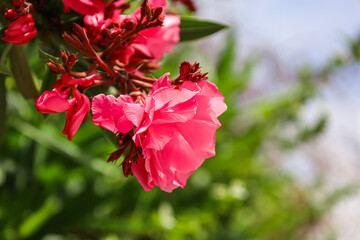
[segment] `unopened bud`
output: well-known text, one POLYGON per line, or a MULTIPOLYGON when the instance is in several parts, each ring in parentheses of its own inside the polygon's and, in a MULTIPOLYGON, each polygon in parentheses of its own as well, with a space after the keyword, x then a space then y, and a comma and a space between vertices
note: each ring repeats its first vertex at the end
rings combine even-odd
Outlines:
POLYGON ((190 71, 191 66, 189 62, 187 61, 185 61, 181 63, 180 68, 180 74, 183 75, 188 74, 190 71))
POLYGON ((65 73, 65 71, 62 65, 50 59, 50 62, 47 63, 48 67, 49 67, 50 71, 56 74, 61 74, 65 73))
POLYGON ((141 6, 141 16, 142 18, 146 16, 149 18, 150 16, 150 8, 147 0, 144 0, 144 1, 141 6))
POLYGON ((12 0, 12 2, 15 7, 19 7, 23 5, 24 4, 24 0, 12 0))
POLYGON ((10 21, 13 21, 17 19, 18 17, 18 15, 14 9, 10 9, 6 11, 5 14, 5 18, 10 21))
POLYGON ((151 21, 155 20, 156 19, 160 16, 163 11, 163 8, 161 7, 157 7, 159 8, 151 9, 152 14, 152 18, 151 21))
POLYGON ((122 163, 123 171, 124 176, 127 177, 132 174, 132 168, 131 170, 132 161, 130 160, 125 159, 122 163))
POLYGON ((121 28, 127 30, 127 31, 131 31, 131 30, 135 29, 136 25, 133 21, 129 19, 126 19, 122 21, 121 24, 121 28))

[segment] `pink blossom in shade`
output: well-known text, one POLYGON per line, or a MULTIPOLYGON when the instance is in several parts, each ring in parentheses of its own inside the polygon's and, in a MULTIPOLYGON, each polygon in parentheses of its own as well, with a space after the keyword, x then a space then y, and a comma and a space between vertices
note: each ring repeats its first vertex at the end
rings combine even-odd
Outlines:
POLYGON ((129 132, 134 126, 138 126, 142 118, 144 112, 143 108, 140 104, 134 103, 132 98, 128 95, 121 95, 117 98, 111 95, 99 94, 93 98, 91 108, 93 115, 92 119, 95 124, 108 130, 114 133, 120 132, 125 133, 129 132), (136 111, 133 113, 137 118, 126 117, 125 112, 130 112, 130 116, 132 111, 136 111))
POLYGON ((81 93, 76 87, 78 85, 84 86, 86 87, 92 85, 94 81, 98 78, 95 74, 90 75, 84 78, 74 78, 67 74, 62 74, 61 79, 57 80, 53 85, 53 89, 50 91, 46 91, 36 99, 35 106, 40 113, 52 113, 67 112, 66 118, 66 122, 65 127, 63 131, 64 134, 68 135, 68 139, 71 140, 77 131, 83 121, 84 122, 86 120, 88 113, 90 109, 90 102, 87 96, 81 93))
POLYGON ((163 55, 172 51, 173 47, 179 42, 180 38, 180 16, 176 15, 166 15, 164 21, 163 26, 161 27, 152 28, 141 31, 141 35, 136 38, 135 42, 142 45, 146 46, 153 55, 154 59, 158 61, 162 59, 163 55))
POLYGON ((90 14, 90 15, 104 10, 105 8, 105 4, 103 0, 63 0, 64 4, 65 10, 72 9, 84 15, 90 14))
POLYGON ((4 31, 5 37, 1 38, 3 41, 15 44, 23 44, 27 43, 33 39, 37 33, 33 19, 32 15, 31 14, 28 14, 21 16, 9 25, 9 27, 4 31))
POLYGON ((85 122, 89 112, 90 108, 90 102, 87 96, 83 94, 76 90, 75 92, 75 96, 74 97, 76 100, 74 104, 71 109, 67 112, 66 119, 65 128, 64 126, 63 134, 67 135, 69 140, 71 140, 77 131, 81 124, 85 122))
MULTIPOLYGON (((134 138, 135 144, 142 148, 143 157, 139 157, 137 163, 132 163, 132 173, 136 176, 140 183, 147 191, 155 186, 159 186, 163 190, 169 192, 178 187, 184 187, 189 176, 203 163, 205 159, 215 155, 215 132, 221 125, 217 118, 228 108, 224 102, 225 99, 214 84, 204 80, 197 82, 185 81, 179 90, 173 88, 167 74, 165 74, 156 82, 146 99, 143 119, 140 125, 136 128, 134 138)), ((127 118, 134 117, 128 112, 124 112, 127 118)))

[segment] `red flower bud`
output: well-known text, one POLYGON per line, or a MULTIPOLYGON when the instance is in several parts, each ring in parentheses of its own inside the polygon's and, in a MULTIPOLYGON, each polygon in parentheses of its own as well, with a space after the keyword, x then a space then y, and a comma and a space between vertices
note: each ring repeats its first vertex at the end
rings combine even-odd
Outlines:
POLYGON ((6 37, 0 38, 4 41, 15 44, 22 44, 27 43, 35 36, 37 32, 33 18, 31 14, 28 14, 21 16, 12 23, 9 26, 4 32, 6 37))
POLYGON ((47 63, 48 67, 49 67, 50 71, 56 74, 61 74, 65 73, 65 71, 61 64, 58 63, 50 59, 50 62, 47 63))
POLYGON ((5 18, 10 21, 13 21, 17 19, 18 17, 18 15, 14 9, 10 9, 6 11, 5 14, 5 18))
POLYGON ((12 2, 15 7, 19 7, 23 5, 24 4, 24 0, 12 0, 12 2))
POLYGON ((136 26, 136 25, 133 21, 129 19, 126 19, 122 21, 121 24, 121 28, 126 30, 129 31, 133 30, 136 26))
POLYGON ((152 17, 151 21, 155 20, 156 19, 160 16, 163 11, 163 8, 161 7, 157 7, 159 8, 151 9, 152 17))
POLYGON ((181 75, 185 75, 185 74, 189 73, 191 65, 190 64, 188 61, 185 61, 181 63, 180 68, 180 73, 181 75))

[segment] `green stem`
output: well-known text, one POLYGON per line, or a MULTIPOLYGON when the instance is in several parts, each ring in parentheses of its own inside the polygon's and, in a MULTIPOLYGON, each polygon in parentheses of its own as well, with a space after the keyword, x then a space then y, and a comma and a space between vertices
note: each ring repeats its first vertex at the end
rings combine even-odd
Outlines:
POLYGON ((6 95, 5 80, 6 76, 4 75, 0 75, 0 145, 1 147, 2 140, 5 132, 6 120, 6 95))
POLYGON ((11 66, 11 71, 16 84, 18 89, 23 96, 28 99, 33 99, 38 97, 39 95, 37 88, 36 88, 29 63, 26 57, 26 54, 23 45, 14 45, 11 49, 9 54, 11 66))

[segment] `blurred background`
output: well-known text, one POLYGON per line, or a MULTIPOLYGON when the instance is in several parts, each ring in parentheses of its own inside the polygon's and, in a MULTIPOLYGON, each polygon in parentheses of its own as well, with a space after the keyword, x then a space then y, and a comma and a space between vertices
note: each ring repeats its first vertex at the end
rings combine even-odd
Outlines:
MULTIPOLYGON (((116 149, 99 128, 88 121, 70 142, 61 133, 65 120, 65 114, 52 114, 45 118, 35 110, 34 101, 26 100, 19 94, 11 77, 5 79, 7 104, 6 127, 0 147, 0 239, 39 239, 43 240, 88 239, 114 240, 171 239, 238 239, 253 240, 302 239, 351 240, 360 237, 360 195, 358 191, 360 167, 360 93, 360 37, 360 2, 356 0, 319 0, 315 1, 267 0, 197 0, 197 16, 230 24, 230 28, 207 38, 194 42, 184 42, 165 58, 161 70, 153 74, 157 77, 169 70, 174 77, 178 74, 177 65, 184 60, 198 61, 209 74, 209 80, 215 82, 226 99, 229 109, 219 118, 223 126, 217 132, 217 156, 207 160, 190 178, 185 188, 166 193, 156 188, 146 193, 134 177, 124 178, 119 164, 106 164, 107 155, 116 149)), ((38 64, 38 48, 27 48, 35 73, 49 74, 44 66, 38 64)), ((3 91, 0 97, 6 97, 3 91)))

